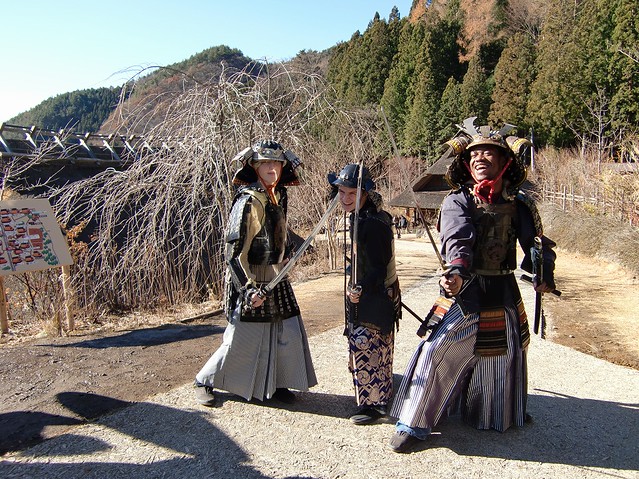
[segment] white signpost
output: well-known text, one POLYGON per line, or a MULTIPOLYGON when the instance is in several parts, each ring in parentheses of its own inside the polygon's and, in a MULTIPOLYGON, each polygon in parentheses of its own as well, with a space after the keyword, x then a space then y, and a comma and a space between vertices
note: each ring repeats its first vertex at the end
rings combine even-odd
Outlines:
POLYGON ((0 201, 0 325, 3 333, 8 333, 8 320, 4 277, 9 275, 58 267, 62 267, 63 273, 63 284, 67 309, 67 317, 69 328, 73 330, 74 324, 70 304, 69 277, 69 267, 73 262, 65 237, 62 233, 50 203, 45 199, 19 199, 15 200, 0 201))

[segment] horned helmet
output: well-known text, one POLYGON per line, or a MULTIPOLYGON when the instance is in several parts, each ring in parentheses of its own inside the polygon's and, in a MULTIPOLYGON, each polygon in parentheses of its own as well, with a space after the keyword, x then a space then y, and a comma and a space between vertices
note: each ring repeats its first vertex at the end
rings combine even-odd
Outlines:
POLYGON ((515 132, 516 126, 507 123, 499 130, 495 130, 487 125, 476 127, 474 123, 476 117, 471 117, 464 120, 463 125, 457 125, 460 130, 459 135, 444 144, 449 147, 454 158, 445 175, 446 181, 455 189, 472 180, 468 164, 470 160, 470 151, 474 146, 483 145, 491 145, 499 148, 507 158, 512 160, 504 173, 503 177, 506 181, 508 190, 517 189, 525 180, 527 175, 526 166, 526 158, 532 147, 532 143, 528 139, 509 134, 515 132))

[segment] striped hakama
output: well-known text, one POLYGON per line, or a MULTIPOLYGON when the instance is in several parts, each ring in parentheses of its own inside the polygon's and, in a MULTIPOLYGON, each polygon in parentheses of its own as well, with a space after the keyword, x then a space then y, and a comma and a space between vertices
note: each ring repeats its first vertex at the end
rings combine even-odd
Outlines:
POLYGON ((274 323, 243 322, 233 318, 226 328, 221 345, 196 376, 196 380, 202 384, 230 392, 249 400, 253 397, 259 400, 270 399, 277 388, 286 388, 304 391, 317 384, 305 330, 300 315, 274 323))
POLYGON ((352 374, 356 398, 358 406, 385 406, 389 404, 393 391, 393 373, 392 369, 394 348, 394 333, 382 334, 378 331, 362 326, 357 326, 348 334, 349 354, 349 369, 352 374))
POLYGON ((492 356, 480 356, 475 353, 475 348, 479 324, 479 313, 474 313, 464 318, 457 305, 453 306, 443 318, 437 330, 426 340, 421 342, 409 362, 390 413, 403 424, 413 428, 432 428, 458 403, 461 408, 464 421, 479 429, 493 429, 504 431, 513 424, 522 426, 525 418, 527 383, 526 348, 522 348, 519 333, 519 319, 516 308, 505 307, 506 321, 507 354, 492 356))

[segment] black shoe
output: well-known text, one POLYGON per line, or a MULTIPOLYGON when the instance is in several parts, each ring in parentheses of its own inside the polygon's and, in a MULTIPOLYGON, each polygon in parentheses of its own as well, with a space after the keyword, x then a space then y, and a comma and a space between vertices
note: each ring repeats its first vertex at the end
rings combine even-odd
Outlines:
POLYGON ((196 398, 196 401, 200 404, 204 406, 211 407, 215 405, 215 397, 213 393, 213 388, 209 386, 203 385, 196 381, 194 385, 196 398))
POLYGON ((422 441, 416 437, 411 435, 406 432, 402 431, 397 431, 392 437, 389 442, 391 449, 395 452, 400 453, 404 453, 409 452, 411 448, 422 441))
POLYGON ((365 425, 370 424, 387 415, 383 408, 370 406, 366 406, 359 409, 358 412, 350 417, 351 422, 357 425, 365 425))
POLYGON ((275 392, 272 397, 277 400, 286 404, 290 404, 294 403, 296 398, 295 394, 286 388, 277 388, 275 392))

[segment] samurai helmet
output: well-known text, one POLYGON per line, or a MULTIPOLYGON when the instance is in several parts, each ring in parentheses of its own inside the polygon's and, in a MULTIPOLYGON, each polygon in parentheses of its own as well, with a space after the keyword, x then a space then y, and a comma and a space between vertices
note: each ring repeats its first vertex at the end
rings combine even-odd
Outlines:
MULTIPOLYGON (((350 188, 357 188, 358 184, 359 168, 359 164, 348 164, 342 169, 338 176, 333 172, 327 174, 329 184, 334 187, 343 186, 350 188)), ((369 169, 363 165, 362 176, 362 189, 367 192, 373 190, 377 187, 371 177, 369 169)))
POLYGON ((511 161, 503 176, 506 181, 509 190, 518 188, 526 179, 526 165, 525 158, 532 146, 531 141, 508 133, 515 133, 516 126, 507 123, 499 130, 494 130, 488 125, 477 127, 474 124, 476 117, 471 117, 464 120, 463 125, 457 125, 460 130, 459 135, 445 143, 451 148, 455 156, 445 176, 446 181, 454 188, 458 188, 472 179, 468 166, 470 159, 470 152, 475 146, 490 145, 499 148, 504 154, 511 161))
POLYGON ((280 144, 273 140, 260 140, 251 147, 248 147, 238 153, 232 160, 232 164, 238 164, 238 169, 235 174, 232 182, 237 185, 246 185, 254 183, 258 181, 258 177, 254 165, 260 161, 278 161, 283 163, 281 179, 278 184, 284 186, 291 186, 300 184, 300 174, 302 162, 294 153, 289 150, 285 150, 280 144))

